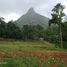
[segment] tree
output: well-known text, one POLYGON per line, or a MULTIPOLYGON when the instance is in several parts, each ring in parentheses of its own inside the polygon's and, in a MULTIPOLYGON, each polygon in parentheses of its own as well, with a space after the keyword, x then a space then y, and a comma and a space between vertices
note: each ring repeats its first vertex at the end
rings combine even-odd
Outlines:
POLYGON ((29 40, 38 39, 41 37, 43 37, 43 33, 44 31, 43 27, 42 27, 39 25, 24 25, 22 29, 23 34, 22 32, 23 36, 24 41, 25 40, 29 40))
POLYGON ((62 25, 61 27, 62 21, 62 17, 66 15, 63 13, 63 11, 65 7, 60 3, 58 3, 52 10, 53 13, 51 14, 52 16, 52 18, 49 22, 49 26, 53 23, 54 24, 58 24, 59 28, 59 34, 60 38, 59 36, 60 40, 61 47, 63 47, 63 43, 62 32, 62 25))
POLYGON ((5 37, 6 29, 5 31, 6 27, 6 24, 3 17, 0 17, 0 36, 1 38, 5 37))
POLYGON ((13 21, 9 21, 7 24, 6 33, 6 37, 8 38, 17 39, 21 39, 22 38, 22 34, 20 29, 18 29, 20 28, 16 26, 13 21))

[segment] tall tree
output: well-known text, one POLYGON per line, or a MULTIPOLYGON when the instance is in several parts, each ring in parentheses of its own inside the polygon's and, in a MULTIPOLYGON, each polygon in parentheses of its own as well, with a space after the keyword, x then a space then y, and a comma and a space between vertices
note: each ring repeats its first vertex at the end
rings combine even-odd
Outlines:
POLYGON ((0 37, 3 37, 1 38, 5 37, 5 32, 6 34, 5 28, 6 30, 6 24, 3 17, 0 17, 0 37))
POLYGON ((52 16, 52 18, 49 22, 49 26, 53 23, 54 24, 58 24, 59 28, 59 35, 61 47, 63 47, 63 43, 62 34, 62 24, 61 26, 62 22, 62 17, 66 15, 63 13, 63 11, 65 7, 60 3, 58 3, 52 10, 53 13, 51 14, 52 16))

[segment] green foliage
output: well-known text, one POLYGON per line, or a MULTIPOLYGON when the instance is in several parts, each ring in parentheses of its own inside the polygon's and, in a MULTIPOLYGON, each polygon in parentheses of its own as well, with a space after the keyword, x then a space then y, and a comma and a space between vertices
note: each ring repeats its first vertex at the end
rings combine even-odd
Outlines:
POLYGON ((21 39, 22 38, 22 34, 19 28, 15 25, 13 21, 10 21, 7 23, 3 20, 0 18, 0 38, 4 38, 15 39, 21 39))
POLYGON ((22 29, 23 37, 24 40, 32 39, 30 40, 39 39, 41 37, 43 37, 44 29, 44 28, 39 25, 24 25, 22 29))
POLYGON ((63 38, 64 41, 67 41, 67 21, 62 24, 62 28, 63 38))
POLYGON ((0 37, 5 37, 6 31, 6 24, 4 20, 4 18, 0 18, 0 37))
POLYGON ((57 24, 59 28, 58 27, 59 31, 59 37, 60 47, 64 48, 63 47, 63 43, 62 30, 62 20, 63 16, 65 16, 65 14, 63 12, 63 11, 65 7, 60 3, 58 3, 52 10, 53 13, 51 14, 52 16, 52 18, 49 22, 49 26, 51 26, 51 24, 57 24))
POLYGON ((29 40, 40 39, 38 38, 43 37, 44 28, 42 26, 38 25, 24 25, 22 29, 21 29, 15 25, 13 21, 8 21, 10 22, 6 23, 2 20, 1 19, 0 28, 0 38, 4 38, 13 39, 18 39, 29 40))
POLYGON ((61 63, 57 66, 59 67, 63 67, 65 66, 61 63))
POLYGON ((20 30, 14 23, 15 22, 10 21, 7 23, 6 32, 6 38, 7 38, 11 39, 9 38, 16 39, 21 39, 22 38, 22 34, 20 30))

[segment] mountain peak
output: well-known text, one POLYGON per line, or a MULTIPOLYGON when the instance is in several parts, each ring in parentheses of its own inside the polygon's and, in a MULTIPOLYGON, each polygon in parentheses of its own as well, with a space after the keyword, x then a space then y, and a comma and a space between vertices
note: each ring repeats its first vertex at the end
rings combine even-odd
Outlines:
POLYGON ((35 8, 30 8, 28 11, 28 13, 32 13, 35 12, 34 9, 35 8))
POLYGON ((45 28, 46 29, 48 25, 49 19, 39 14, 32 8, 30 8, 27 13, 20 17, 16 22, 17 22, 17 26, 19 27, 23 27, 23 25, 38 25, 38 24, 45 28))

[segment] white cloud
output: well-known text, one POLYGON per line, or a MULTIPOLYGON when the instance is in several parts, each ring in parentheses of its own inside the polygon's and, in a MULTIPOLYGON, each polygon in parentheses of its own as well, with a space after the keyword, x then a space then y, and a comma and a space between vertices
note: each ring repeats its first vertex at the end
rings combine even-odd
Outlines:
POLYGON ((20 17, 18 14, 14 13, 11 13, 6 16, 5 17, 5 21, 7 22, 11 20, 15 21, 17 19, 20 17))
POLYGON ((7 21, 13 19, 14 20, 18 18, 20 16, 26 13, 30 7, 33 7, 37 13, 39 13, 45 16, 50 17, 51 15, 51 11, 54 6, 59 2, 61 2, 64 6, 65 4, 65 8, 66 7, 64 11, 67 15, 67 1, 65 0, 0 0, 0 16, 3 16, 6 20, 7 21))

